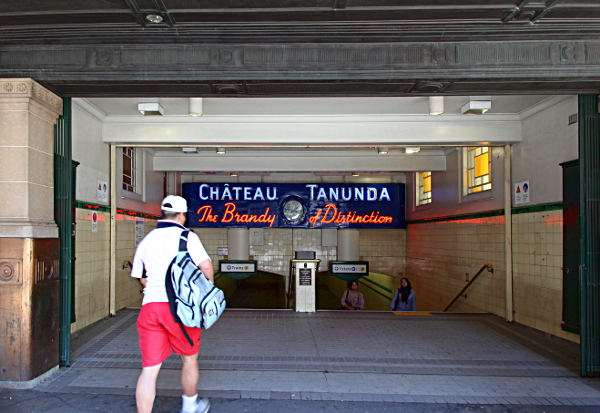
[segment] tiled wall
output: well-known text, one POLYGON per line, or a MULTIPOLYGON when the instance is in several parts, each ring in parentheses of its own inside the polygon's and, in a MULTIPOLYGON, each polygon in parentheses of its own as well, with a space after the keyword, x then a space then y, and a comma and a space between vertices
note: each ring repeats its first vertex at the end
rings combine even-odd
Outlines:
POLYGON ((136 221, 144 221, 144 236, 156 227, 157 220, 139 218, 120 214, 117 217, 117 243, 116 266, 116 309, 118 310, 127 307, 141 307, 142 299, 141 286, 138 280, 131 277, 131 267, 122 268, 126 262, 132 262, 134 257, 136 248, 135 231, 136 221))
POLYGON ((289 271, 290 261, 294 255, 294 242, 293 229, 264 229, 263 241, 263 245, 250 245, 250 253, 258 262, 258 269, 282 275, 288 275, 289 271))
POLYGON ((364 260, 369 262, 369 270, 373 272, 397 276, 405 273, 406 269, 406 230, 402 229, 360 229, 360 254, 364 260))
MULTIPOLYGON (((337 259, 337 247, 322 247, 321 230, 317 229, 265 229, 264 231, 264 240, 263 245, 250 245, 249 255, 253 256, 258 262, 259 269, 282 275, 287 275, 289 271, 290 259, 294 258, 294 251, 315 251, 317 259, 321 259, 320 270, 327 270, 329 261, 337 259)), ((360 230, 360 253, 364 259, 369 261, 371 271, 392 275, 405 272, 406 230, 394 229, 384 230, 360 230)), ((216 266, 218 260, 224 258, 217 255, 217 248, 222 247, 227 247, 227 229, 221 228, 193 228, 216 266)))
POLYGON ((467 273, 470 280, 485 263, 493 266, 494 273, 484 271, 471 286, 467 292, 467 298, 461 297, 449 310, 461 312, 484 311, 504 316, 505 310, 505 296, 504 217, 490 217, 477 219, 427 223, 408 224, 407 235, 407 264, 406 273, 417 295, 417 306, 418 310, 442 311, 466 284, 467 273))
POLYGON ((221 228, 193 228, 193 230, 199 237, 206 251, 212 260, 215 270, 218 270, 218 261, 224 258, 224 257, 218 255, 218 247, 227 247, 227 229, 221 228))
POLYGON ((574 341, 579 341, 579 335, 566 332, 561 329, 562 315, 562 285, 563 277, 561 269, 562 265, 563 224, 563 210, 532 213, 513 215, 513 276, 515 321, 554 335, 574 341))
MULTIPOLYGON (((109 315, 110 240, 110 212, 96 212, 99 218, 97 232, 92 232, 92 215, 94 211, 78 208, 75 213, 77 218, 75 249, 76 256, 75 267, 75 305, 76 321, 71 326, 72 333, 109 315)), ((123 269, 122 264, 126 261, 132 261, 135 251, 135 218, 123 215, 118 215, 117 228, 117 243, 116 302, 116 310, 129 306, 141 306, 140 283, 130 277, 130 268, 123 269)), ((156 226, 156 221, 146 219, 144 229, 145 235, 156 226)))
POLYGON ((71 326, 72 331, 78 330, 107 316, 109 312, 109 276, 110 254, 110 214, 106 212, 96 212, 99 216, 97 233, 92 232, 92 210, 76 209, 76 234, 75 249, 76 253, 75 270, 75 305, 76 321, 71 326))
MULTIPOLYGON (((505 317, 505 277, 504 216, 456 221, 412 224, 408 226, 407 274, 417 294, 418 310, 442 311, 466 283, 466 272, 471 278, 483 264, 491 264, 495 270, 493 274, 484 271, 466 292, 467 298, 462 297, 448 310, 457 312, 486 311, 505 317)), ((512 216, 513 230, 513 304, 515 321, 551 334, 578 342, 579 336, 562 330, 562 210, 516 214, 512 216)))

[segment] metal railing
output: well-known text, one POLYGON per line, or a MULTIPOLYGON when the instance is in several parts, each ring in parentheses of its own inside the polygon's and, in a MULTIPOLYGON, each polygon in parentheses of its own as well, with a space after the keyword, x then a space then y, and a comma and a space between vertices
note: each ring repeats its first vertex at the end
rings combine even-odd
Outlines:
POLYGON ((473 277, 463 288, 443 311, 446 312, 463 294, 482 272, 487 269, 488 272, 493 273, 493 267, 488 264, 484 264, 479 270, 473 277))

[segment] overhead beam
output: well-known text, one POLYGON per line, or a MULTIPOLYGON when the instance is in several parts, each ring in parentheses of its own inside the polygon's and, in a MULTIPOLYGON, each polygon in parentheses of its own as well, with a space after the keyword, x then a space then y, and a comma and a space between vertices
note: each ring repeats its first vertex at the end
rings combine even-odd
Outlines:
POLYGON ((139 96, 143 95, 200 96, 326 96, 379 95, 396 96, 437 94, 520 93, 584 93, 600 89, 600 41, 537 41, 418 43, 269 44, 263 45, 231 44, 193 44, 43 45, 0 46, 0 77, 30 77, 64 96, 139 96))
POLYGON ((229 154, 218 155, 214 152, 195 155, 186 155, 173 153, 159 152, 154 159, 154 171, 194 172, 203 171, 223 172, 228 171, 254 171, 267 169, 271 172, 336 171, 342 172, 353 171, 386 172, 446 171, 446 158, 442 152, 434 155, 424 154, 409 154, 367 155, 338 154, 329 156, 325 153, 318 156, 314 156, 298 151, 295 155, 278 153, 270 157, 268 152, 262 153, 252 153, 241 151, 234 155, 229 154))
POLYGON ((338 146, 393 145, 498 145, 520 142, 522 138, 522 127, 519 115, 452 115, 440 117, 414 115, 406 116, 396 115, 326 116, 204 116, 200 118, 182 117, 143 117, 106 117, 103 127, 102 138, 105 143, 142 145, 146 144, 189 145, 231 145, 235 146, 276 145, 334 145, 338 146))

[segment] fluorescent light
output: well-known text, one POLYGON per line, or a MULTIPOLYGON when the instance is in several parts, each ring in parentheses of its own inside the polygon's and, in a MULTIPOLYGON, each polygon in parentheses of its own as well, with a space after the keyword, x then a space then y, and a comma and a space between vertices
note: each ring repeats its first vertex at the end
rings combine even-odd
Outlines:
POLYGON ((356 177, 360 176, 358 172, 352 172, 352 176, 355 177, 356 177))
POLYGON ((160 23, 163 21, 163 17, 159 14, 150 14, 146 15, 146 20, 152 23, 160 23))
POLYGON ((488 111, 491 107, 491 101, 476 100, 472 100, 462 106, 461 111, 462 114, 482 114, 488 111))
POLYGON ((235 177, 239 176, 238 175, 238 173, 236 172, 232 172, 231 171, 230 176, 235 177))
POLYGON ((197 148, 193 147, 183 147, 182 149, 183 153, 187 154, 196 153, 197 153, 197 148))
POLYGON ((429 99, 429 114, 432 115, 440 115, 444 113, 444 97, 442 96, 430 96, 429 99))
POLYGON ((203 99, 201 98, 189 98, 189 113, 188 111, 189 116, 192 116, 197 117, 202 116, 203 103, 203 99))
POLYGON ((161 116, 164 114, 164 110, 160 104, 156 102, 141 102, 143 103, 138 103, 138 110, 145 116, 161 116))
POLYGON ((216 149, 216 153, 219 154, 226 154, 226 149, 223 147, 219 147, 217 148, 216 149))
POLYGON ((405 153, 410 154, 414 153, 418 153, 420 150, 420 148, 418 147, 408 147, 406 148, 405 149, 405 153))
POLYGON ((378 154, 387 154, 388 152, 388 148, 386 147, 378 147, 377 150, 378 150, 378 154))

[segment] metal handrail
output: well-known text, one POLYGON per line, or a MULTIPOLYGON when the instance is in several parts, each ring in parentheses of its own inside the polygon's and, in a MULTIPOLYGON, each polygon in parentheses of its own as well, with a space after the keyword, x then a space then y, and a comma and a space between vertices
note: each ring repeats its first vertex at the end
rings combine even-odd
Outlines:
POLYGON ((480 269, 474 276, 463 288, 452 301, 443 311, 446 312, 458 299, 468 288, 477 278, 483 271, 485 268, 489 272, 493 273, 493 267, 488 264, 484 264, 480 269))

